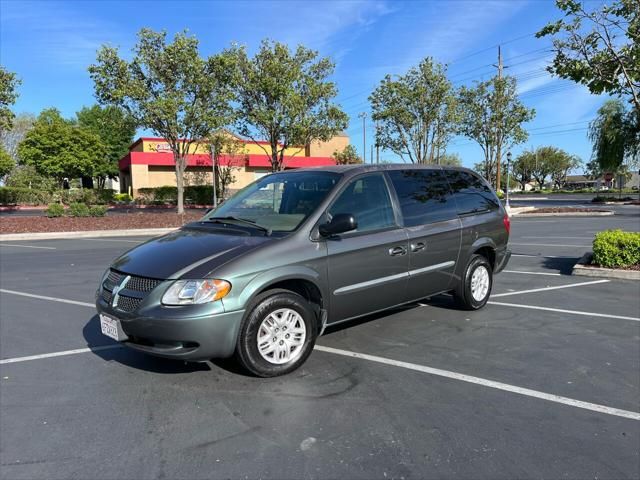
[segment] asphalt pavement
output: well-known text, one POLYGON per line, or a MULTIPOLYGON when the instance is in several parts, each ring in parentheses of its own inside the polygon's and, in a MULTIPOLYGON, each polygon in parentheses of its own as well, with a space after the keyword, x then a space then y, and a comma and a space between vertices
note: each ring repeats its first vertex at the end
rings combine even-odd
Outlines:
POLYGON ((457 310, 446 295, 329 329, 304 367, 285 377, 260 380, 243 374, 231 360, 194 364, 158 359, 125 349, 101 335, 92 301, 99 278, 111 259, 142 241, 142 237, 0 242, 0 479, 117 478, 362 478, 571 478, 640 478, 640 283, 569 276, 572 265, 590 246, 594 232, 609 227, 640 231, 640 209, 634 206, 609 217, 513 218, 511 245, 514 254, 505 272, 496 276, 491 303, 477 313, 457 310))

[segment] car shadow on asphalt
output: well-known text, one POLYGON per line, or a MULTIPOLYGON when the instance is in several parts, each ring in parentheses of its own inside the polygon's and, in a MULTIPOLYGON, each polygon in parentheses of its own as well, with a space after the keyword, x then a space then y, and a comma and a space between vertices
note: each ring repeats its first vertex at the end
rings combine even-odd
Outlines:
MULTIPOLYGON (((198 371, 210 371, 211 367, 206 363, 187 362, 156 357, 124 347, 118 348, 91 351, 92 353, 106 361, 114 361, 130 367, 155 373, 168 374, 180 374, 198 371)), ((110 340, 101 333, 99 318, 97 314, 88 320, 83 329, 83 335, 90 348, 113 345, 117 347, 118 343, 110 340)))
POLYGON ((555 271, 563 275, 571 275, 574 266, 581 257, 561 258, 554 258, 548 257, 543 259, 542 267, 549 270, 555 271))

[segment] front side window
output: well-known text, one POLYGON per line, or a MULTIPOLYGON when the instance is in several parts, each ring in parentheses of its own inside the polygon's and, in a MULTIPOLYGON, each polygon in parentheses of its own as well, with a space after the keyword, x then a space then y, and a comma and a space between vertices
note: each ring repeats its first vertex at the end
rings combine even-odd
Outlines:
POLYGON ((457 206, 460 215, 493 211, 499 209, 499 204, 497 198, 489 186, 481 179, 477 176, 469 172, 461 170, 448 170, 444 172, 451 187, 457 206))
POLYGON ((338 182, 342 175, 336 173, 308 171, 304 172, 282 172, 262 177, 239 192, 206 216, 204 220, 216 218, 226 218, 231 217, 253 223, 260 227, 274 231, 290 232, 298 228, 316 209, 338 182))
POLYGON ((404 220, 404 226, 410 227, 453 219, 457 217, 456 205, 454 201, 447 181, 439 170, 431 169, 409 169, 405 170, 393 170, 388 172, 399 200, 404 220))
POLYGON ((382 174, 372 174, 357 179, 351 182, 327 211, 331 217, 341 213, 353 215, 357 223, 357 232, 379 230, 395 226, 394 212, 388 190, 382 174))

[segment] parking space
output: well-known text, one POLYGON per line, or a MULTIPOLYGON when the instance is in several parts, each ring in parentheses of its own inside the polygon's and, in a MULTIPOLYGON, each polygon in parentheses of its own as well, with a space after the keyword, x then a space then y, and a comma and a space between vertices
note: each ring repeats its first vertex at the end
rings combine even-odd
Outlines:
POLYGON ((496 277, 490 304, 478 312, 459 311, 447 295, 329 329, 306 364, 293 374, 271 380, 245 377, 230 360, 195 365, 153 358, 120 347, 101 335, 92 302, 96 285, 109 260, 145 238, 112 238, 0 243, 0 454, 2 478, 209 478, 213 477, 310 478, 545 478, 637 478, 640 474, 640 285, 636 282, 568 276, 571 266, 587 250, 594 231, 606 228, 640 229, 638 214, 609 217, 513 219, 511 243, 514 254, 505 272, 496 277))

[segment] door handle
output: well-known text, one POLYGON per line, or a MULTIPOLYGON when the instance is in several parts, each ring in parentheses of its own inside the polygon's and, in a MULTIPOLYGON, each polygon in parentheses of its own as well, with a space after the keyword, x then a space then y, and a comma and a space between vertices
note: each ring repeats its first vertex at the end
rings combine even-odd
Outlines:
POLYGON ((401 246, 397 246, 389 249, 389 255, 394 256, 405 255, 407 252, 406 248, 401 246))
POLYGON ((426 247, 426 243, 424 242, 418 242, 414 244, 411 244, 411 251, 414 252, 418 252, 422 250, 426 247))

